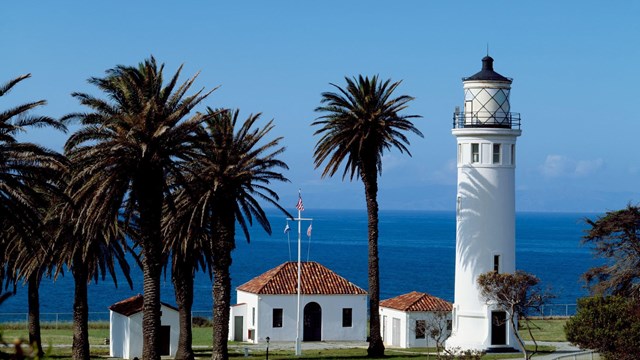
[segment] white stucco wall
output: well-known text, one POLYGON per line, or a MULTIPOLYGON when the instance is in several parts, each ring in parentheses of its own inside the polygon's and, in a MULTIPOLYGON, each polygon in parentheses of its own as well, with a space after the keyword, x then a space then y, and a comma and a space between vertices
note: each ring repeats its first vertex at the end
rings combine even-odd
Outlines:
POLYGON ((170 326, 170 357, 174 357, 177 352, 178 342, 180 333, 179 320, 179 312, 173 309, 163 305, 161 308, 162 312, 161 323, 164 326, 170 326))
POLYGON ((477 277, 482 273, 493 270, 494 255, 500 255, 500 272, 515 272, 515 166, 510 163, 510 151, 506 151, 515 141, 515 137, 519 135, 520 130, 488 129, 456 129, 455 133, 462 148, 462 161, 458 166, 457 210, 455 303, 464 310, 468 308, 480 311, 484 305, 484 301, 478 296, 479 292, 476 281, 477 277), (494 165, 491 160, 491 147, 494 143, 503 145, 503 163, 494 165), (481 163, 470 163, 471 143, 480 143, 481 163))
POLYGON ((130 335, 128 339, 128 349, 125 348, 124 357, 126 359, 132 359, 135 357, 142 358, 143 343, 142 326, 142 321, 143 315, 142 311, 132 315, 128 319, 128 326, 130 335))
MULTIPOLYGON (((304 308, 308 303, 315 302, 319 304, 322 310, 322 320, 321 335, 322 341, 366 341, 367 313, 366 295, 307 295, 301 297, 301 325, 300 336, 303 340, 303 330, 304 308), (342 308, 352 308, 352 326, 343 328, 342 323, 342 308)), ((256 334, 255 343, 264 342, 266 337, 270 337, 270 341, 296 341, 296 329, 297 299, 296 295, 259 295, 237 291, 237 302, 246 304, 245 329, 255 328, 256 334), (272 315, 275 308, 283 309, 282 327, 274 329, 272 315), (251 325, 252 306, 256 308, 256 318, 255 326, 251 325)), ((230 334, 233 329, 233 318, 230 318, 230 334)))
POLYGON ((243 316, 243 342, 257 342, 258 326, 259 321, 258 314, 258 310, 259 300, 258 295, 242 291, 237 291, 237 299, 238 303, 243 305, 238 307, 232 306, 231 309, 234 315, 230 316, 229 333, 229 339, 232 340, 235 329, 234 316, 243 316), (254 335, 254 339, 249 339, 249 332, 252 331, 254 335), (253 316, 254 308, 255 310, 255 320, 253 316))
POLYGON ((447 320, 451 320, 451 314, 447 313, 445 317, 440 319, 433 312, 406 312, 394 309, 384 307, 380 307, 381 333, 385 346, 397 346, 402 348, 423 347, 436 347, 436 341, 430 337, 427 329, 425 338, 419 339, 415 339, 415 326, 417 320, 425 320, 426 324, 431 324, 437 321, 442 321, 441 325, 445 332, 443 340, 447 338, 450 332, 447 330, 447 320), (399 339, 394 339, 393 322, 393 318, 400 319, 399 339))
MULTIPOLYGON (((453 329, 451 337, 447 342, 448 348, 475 349, 485 350, 491 346, 491 307, 487 305, 480 295, 480 291, 476 281, 480 274, 494 270, 494 258, 499 255, 499 273, 511 273, 515 271, 515 173, 516 159, 511 156, 515 153, 516 138, 521 135, 521 129, 469 127, 471 128, 455 128, 451 131, 457 141, 458 161, 456 211, 456 254, 455 277, 455 298, 453 308, 453 329), (493 144, 500 144, 501 150, 499 162, 493 163, 493 144), (479 161, 473 161, 472 154, 473 144, 478 144, 479 154, 479 161)), ((510 85, 504 83, 489 81, 469 81, 464 83, 467 95, 472 94, 473 100, 482 103, 489 100, 482 88, 507 90, 510 85)), ((487 110, 499 113, 510 110, 508 99, 501 111, 491 107, 487 110)), ((513 337, 507 328, 507 346, 514 347, 513 337)))
POLYGON ((110 310, 110 357, 124 358, 125 348, 128 353, 128 343, 124 340, 129 337, 128 318, 120 314, 110 310))
POLYGON ((229 328, 228 341, 235 341, 235 317, 242 317, 243 321, 242 328, 242 336, 241 341, 247 341, 247 325, 246 327, 247 321, 247 304, 243 303, 241 304, 237 304, 230 307, 230 315, 229 328))
MULTIPOLYGON (((520 134, 520 130, 485 128, 453 129, 460 151, 458 171, 456 250, 454 317, 453 322, 453 333, 446 345, 451 348, 456 347, 463 349, 486 349, 491 347, 491 309, 481 297, 477 281, 479 274, 494 270, 494 256, 499 255, 499 272, 511 273, 515 271, 515 162, 511 158, 511 148, 520 134), (502 144, 502 156, 500 163, 494 164, 492 160, 492 144, 502 144), (471 159, 471 146, 474 142, 480 144, 480 161, 473 163, 471 159)), ((507 333, 507 346, 515 347, 514 339, 507 333)))
MULTIPOLYGON (((127 317, 121 314, 110 311, 110 357, 129 359, 133 359, 135 357, 142 358, 143 343, 142 328, 142 323, 143 313, 139 312, 127 317)), ((170 356, 174 357, 177 351, 177 347, 179 335, 179 315, 177 311, 162 304, 161 309, 162 313, 161 324, 171 326, 170 335, 170 356)))
POLYGON ((406 348, 407 346, 406 335, 407 321, 407 313, 397 310, 389 308, 380 307, 381 330, 381 334, 383 338, 383 341, 386 346, 396 346, 406 348), (394 335, 394 319, 399 319, 400 322, 398 331, 394 335))
POLYGON ((415 329, 416 321, 420 320, 424 320, 427 325, 427 328, 432 324, 440 321, 439 327, 443 332, 441 339, 442 342, 449 336, 451 331, 447 327, 447 321, 451 321, 451 313, 447 313, 445 317, 440 317, 436 314, 431 312, 409 312, 407 319, 407 325, 406 329, 407 333, 407 347, 436 347, 436 340, 430 337, 429 330, 430 329, 426 329, 424 339, 415 339, 415 329))

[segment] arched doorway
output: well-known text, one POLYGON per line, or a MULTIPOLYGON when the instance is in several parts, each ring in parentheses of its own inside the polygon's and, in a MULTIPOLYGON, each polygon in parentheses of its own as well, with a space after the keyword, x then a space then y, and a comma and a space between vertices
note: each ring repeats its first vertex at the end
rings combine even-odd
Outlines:
POLYGON ((322 316, 322 312, 321 308, 319 304, 315 302, 309 302, 304 308, 304 318, 303 337, 303 341, 321 341, 322 316))

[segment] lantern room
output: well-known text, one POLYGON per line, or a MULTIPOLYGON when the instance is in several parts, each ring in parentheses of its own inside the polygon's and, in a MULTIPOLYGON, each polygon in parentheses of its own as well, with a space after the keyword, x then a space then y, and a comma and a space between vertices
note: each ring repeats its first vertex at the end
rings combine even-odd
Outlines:
POLYGON ((482 60, 482 70, 469 77, 463 78, 464 100, 464 108, 462 112, 458 106, 454 113, 454 128, 470 128, 477 127, 520 129, 520 113, 510 113, 510 104, 509 99, 512 79, 505 77, 494 71, 493 66, 493 58, 486 56, 482 60))

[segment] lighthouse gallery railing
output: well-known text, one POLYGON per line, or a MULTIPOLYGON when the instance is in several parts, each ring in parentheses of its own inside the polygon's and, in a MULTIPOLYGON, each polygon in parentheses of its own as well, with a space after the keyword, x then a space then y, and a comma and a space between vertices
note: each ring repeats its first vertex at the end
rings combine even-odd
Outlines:
POLYGON ((515 113, 479 111, 480 112, 454 112, 453 117, 453 128, 497 128, 520 129, 521 120, 520 117, 520 113, 515 113))

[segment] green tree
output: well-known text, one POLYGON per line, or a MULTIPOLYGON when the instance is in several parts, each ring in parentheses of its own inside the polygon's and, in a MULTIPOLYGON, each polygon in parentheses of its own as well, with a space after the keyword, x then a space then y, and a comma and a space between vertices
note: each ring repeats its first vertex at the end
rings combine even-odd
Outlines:
POLYGON ((185 188, 188 194, 180 198, 187 202, 188 206, 176 205, 189 210, 187 218, 192 219, 189 223, 192 233, 184 239, 185 243, 199 237, 207 239, 209 243, 202 248, 210 249, 214 279, 213 284, 213 344, 212 359, 228 359, 227 341, 228 337, 231 285, 230 268, 232 261, 232 252, 235 247, 236 223, 241 228, 248 242, 250 238, 248 227, 252 225, 254 220, 270 235, 272 231, 268 219, 259 201, 264 201, 287 213, 277 202, 280 197, 269 187, 272 182, 288 182, 280 171, 288 169, 287 165, 277 158, 285 151, 280 145, 282 137, 267 139, 274 126, 271 120, 263 127, 256 127, 260 114, 250 116, 241 123, 238 121, 239 111, 208 109, 207 114, 211 116, 203 123, 206 137, 201 144, 202 156, 198 158, 189 166, 192 177, 185 188))
POLYGON ((385 151, 395 148, 410 155, 408 148, 409 141, 403 132, 411 132, 422 137, 422 133, 414 126, 410 119, 420 117, 416 115, 401 115, 400 112, 406 109, 412 97, 405 95, 392 98, 393 93, 401 83, 388 80, 379 83, 378 76, 346 78, 346 88, 331 84, 338 92, 322 92, 321 106, 314 110, 323 114, 311 124, 320 127, 313 135, 321 135, 314 149, 314 162, 316 169, 325 163, 322 177, 334 175, 344 163, 343 180, 349 175, 351 181, 358 176, 364 184, 368 221, 368 277, 370 330, 368 356, 379 357, 385 354, 380 330, 379 305, 378 206, 377 198, 378 188, 378 175, 382 173, 382 157, 385 151))
POLYGON ((493 271, 481 274, 476 281, 481 291, 481 295, 489 305, 494 306, 498 309, 504 311, 507 315, 507 321, 518 342, 518 346, 523 353, 525 359, 529 359, 537 352, 538 346, 531 331, 532 326, 528 326, 529 334, 535 345, 535 349, 529 353, 525 346, 524 341, 518 329, 518 322, 529 322, 529 314, 534 313, 540 313, 542 307, 551 295, 542 291, 538 285, 540 280, 534 275, 521 271, 517 271, 514 273, 500 273, 493 271))
POLYGON ((565 326, 565 331, 568 341, 582 348, 596 350, 607 359, 626 360, 637 359, 640 352, 640 303, 635 299, 618 296, 611 296, 605 297, 597 296, 579 299, 576 314, 568 320, 565 326))
MULTIPOLYGON (((31 110, 46 104, 45 99, 19 105, 0 112, 0 216, 3 227, 0 238, 2 254, 2 279, 14 284, 20 276, 28 281, 29 325, 30 342, 37 344, 38 353, 42 354, 40 333, 38 289, 43 269, 27 272, 18 265, 27 258, 41 255, 44 239, 41 232, 43 221, 43 209, 47 209, 48 197, 57 190, 56 181, 65 167, 65 159, 60 154, 33 143, 18 141, 17 136, 31 128, 48 127, 65 131, 65 126, 50 117, 30 115, 31 110)), ((30 77, 30 73, 18 77, 0 86, 0 97, 7 95, 18 83, 30 77)))
POLYGON ((640 300, 640 207, 629 205, 625 209, 609 212, 595 220, 585 219, 591 228, 583 238, 583 243, 593 246, 594 256, 605 259, 605 264, 588 270, 583 276, 593 293, 601 295, 607 294, 629 296, 640 300))
POLYGON ((97 234, 105 229, 104 219, 115 219, 120 213, 128 222, 136 213, 143 268, 143 359, 155 360, 160 358, 160 281, 163 264, 164 241, 161 231, 162 205, 168 201, 167 179, 170 174, 177 178, 181 178, 182 165, 192 154, 197 137, 195 133, 206 116, 200 113, 188 117, 192 110, 212 92, 204 93, 202 89, 189 96, 185 95, 194 83, 196 76, 177 86, 181 68, 174 74, 165 86, 163 79, 163 65, 158 66, 153 56, 136 67, 119 65, 107 71, 104 78, 93 77, 88 80, 107 96, 103 99, 84 93, 72 93, 81 103, 90 108, 89 112, 66 115, 65 120, 78 120, 82 127, 71 135, 65 146, 66 154, 79 170, 72 178, 70 186, 78 189, 73 197, 82 207, 79 211, 79 218, 86 220, 80 225, 82 233, 97 234))

